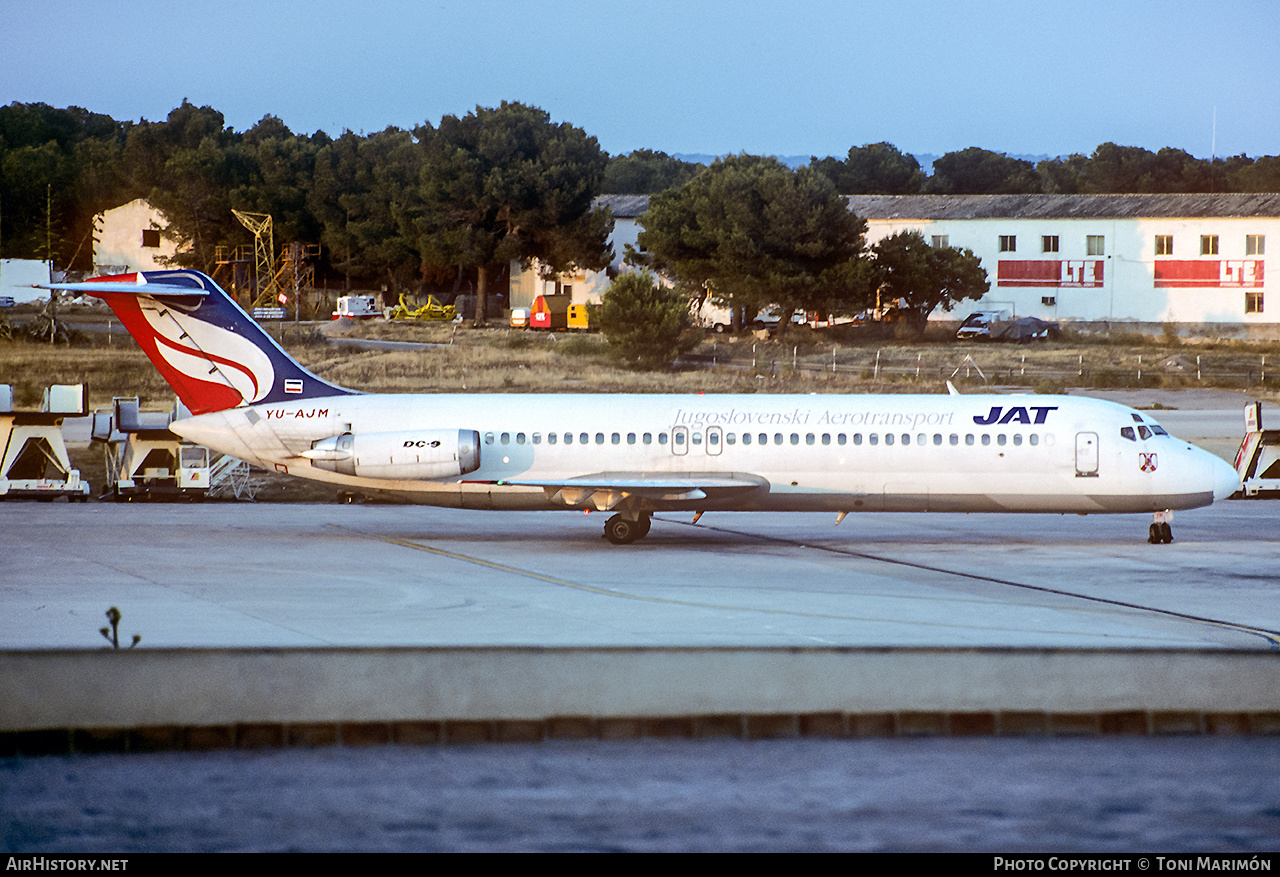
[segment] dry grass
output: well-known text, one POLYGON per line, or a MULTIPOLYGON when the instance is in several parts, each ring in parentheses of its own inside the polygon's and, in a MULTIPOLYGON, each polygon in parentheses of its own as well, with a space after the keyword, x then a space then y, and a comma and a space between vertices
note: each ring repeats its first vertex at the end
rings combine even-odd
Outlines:
POLYGON ((116 396, 139 396, 150 408, 161 409, 171 407, 174 393, 132 339, 117 336, 109 343, 81 346, 51 345, 16 339, 0 342, 0 383, 13 385, 17 405, 22 408, 37 408, 45 388, 53 384, 89 384, 91 408, 108 407, 116 396))
MULTIPOLYGON (((697 362, 667 373, 632 372, 613 363, 600 336, 501 329, 477 330, 449 323, 363 323, 343 335, 434 345, 418 350, 362 350, 330 344, 315 328, 284 327, 284 346, 311 370, 342 385, 369 392, 796 393, 852 393, 943 392, 948 378, 965 388, 1012 383, 1051 393, 1068 387, 1177 386, 1248 386, 1264 398, 1277 398, 1273 387, 1280 383, 1280 345, 1221 342, 1192 345, 1167 339, 1069 340, 1035 345, 965 344, 937 339, 915 344, 813 331, 796 331, 781 339, 708 337, 693 354, 697 362), (1265 387, 1259 384, 1263 356, 1270 372, 1265 387), (1200 356, 1201 379, 1196 378, 1196 355, 1200 356)), ((36 408, 44 387, 54 383, 89 383, 92 407, 107 407, 114 396, 139 396, 148 410, 167 410, 173 403, 172 392, 131 339, 90 335, 86 346, 53 346, 21 340, 0 341, 0 383, 14 384, 19 406, 36 408)))

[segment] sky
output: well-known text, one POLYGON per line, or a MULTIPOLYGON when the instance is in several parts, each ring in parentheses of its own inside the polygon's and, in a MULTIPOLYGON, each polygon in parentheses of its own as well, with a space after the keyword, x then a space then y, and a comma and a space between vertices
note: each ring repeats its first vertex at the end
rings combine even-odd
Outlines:
POLYGON ((683 154, 845 155, 851 146, 886 141, 909 153, 935 155, 974 146, 1017 155, 1088 154, 1105 141, 1155 150, 1169 145, 1199 157, 1280 154, 1280 5, 1273 0, 1161 0, 1073 0, 1069 3, 984 0, 723 2, 719 0, 506 0, 462 0, 451 2, 384 0, 224 0, 212 5, 138 0, 5 0, 0 6, 0 101, 79 106, 123 120, 162 119, 185 99, 218 109, 235 130, 245 130, 267 114, 279 116, 295 133, 372 133, 391 125, 404 128, 508 101, 531 104, 587 131, 612 155, 643 148, 683 154))

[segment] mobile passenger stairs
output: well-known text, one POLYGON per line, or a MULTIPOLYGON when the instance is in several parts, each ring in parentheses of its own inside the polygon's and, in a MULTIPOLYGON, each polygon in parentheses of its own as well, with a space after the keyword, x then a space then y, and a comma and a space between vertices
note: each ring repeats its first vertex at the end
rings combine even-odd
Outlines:
POLYGON ((1280 429, 1264 430, 1262 419, 1262 402, 1253 402, 1245 407, 1245 434, 1236 458, 1235 464, 1242 486, 1236 498, 1280 498, 1280 429))
POLYGON ((138 397, 116 397, 111 410, 94 411, 92 425, 92 439, 103 445, 108 482, 104 497, 120 501, 151 500, 203 500, 210 490, 212 472, 209 449, 183 440, 168 428, 173 421, 191 415, 179 401, 170 412, 140 412, 138 397))
POLYGON ((0 499, 17 499, 32 498, 48 501, 65 496, 69 501, 86 502, 90 491, 89 483, 81 481, 79 470, 71 468, 62 429, 64 419, 88 414, 87 385, 52 385, 45 390, 39 411, 15 411, 13 386, 0 384, 0 499))

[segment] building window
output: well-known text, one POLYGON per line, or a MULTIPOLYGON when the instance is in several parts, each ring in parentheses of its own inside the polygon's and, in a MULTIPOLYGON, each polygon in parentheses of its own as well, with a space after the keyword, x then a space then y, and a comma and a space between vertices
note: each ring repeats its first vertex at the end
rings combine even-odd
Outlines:
POLYGON ((1245 297, 1245 314, 1260 314, 1264 312, 1264 293, 1260 292, 1246 292, 1245 297))
POLYGON ((1059 250, 1059 236, 1042 236, 1042 252, 1047 253, 1057 253, 1059 250))
POLYGON ((1173 254, 1173 235, 1159 235, 1155 237, 1155 255, 1160 256, 1168 256, 1173 254))
POLYGON ((1265 247, 1265 235, 1246 235, 1246 245, 1245 252, 1246 256, 1259 256, 1264 255, 1265 247))
POLYGON ((949 246, 949 235, 934 235, 932 238, 932 246, 936 248, 944 248, 949 246))
POLYGON ((156 229, 144 229, 142 232, 142 247, 151 248, 156 248, 160 247, 160 231, 156 229))
POLYGON ((1001 235, 999 238, 999 252, 1016 252, 1016 235, 1001 235))
POLYGON ((1218 245, 1219 239, 1217 235, 1202 235, 1200 239, 1200 255, 1218 255, 1218 245))
POLYGON ((1099 256, 1104 255, 1105 247, 1105 237, 1102 235, 1087 235, 1086 239, 1087 251, 1087 255, 1092 256, 1099 256))

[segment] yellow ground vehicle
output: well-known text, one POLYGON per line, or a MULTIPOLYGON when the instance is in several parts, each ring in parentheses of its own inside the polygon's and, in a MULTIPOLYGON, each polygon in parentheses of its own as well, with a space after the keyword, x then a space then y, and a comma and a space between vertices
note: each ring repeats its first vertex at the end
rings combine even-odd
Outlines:
POLYGON ((428 295, 426 304, 416 309, 410 306, 406 301, 405 294, 401 293, 399 297, 399 304, 391 311, 390 320, 412 320, 451 321, 455 319, 457 315, 456 307, 452 305, 444 306, 432 295, 428 295))

